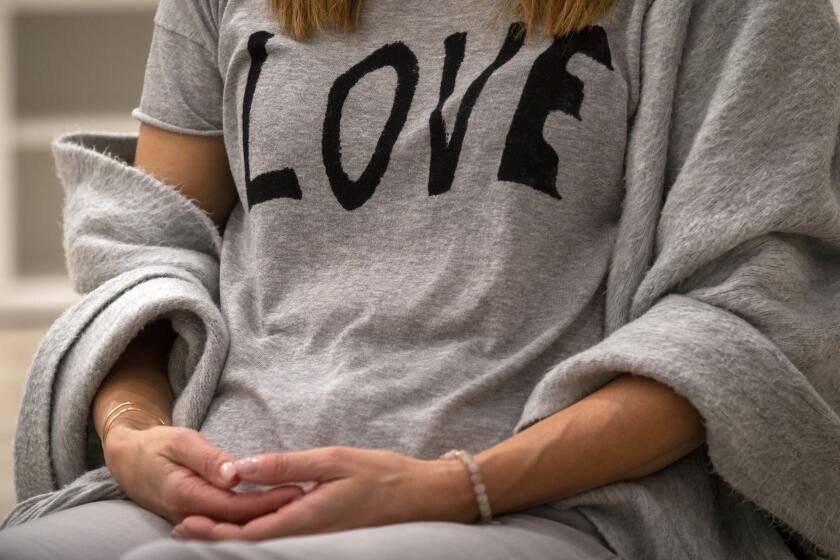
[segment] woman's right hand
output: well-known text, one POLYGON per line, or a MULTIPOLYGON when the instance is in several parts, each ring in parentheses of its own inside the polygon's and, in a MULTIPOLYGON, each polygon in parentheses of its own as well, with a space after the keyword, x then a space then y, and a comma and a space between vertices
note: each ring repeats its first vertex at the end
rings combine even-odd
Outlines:
POLYGON ((119 422, 110 429, 104 451, 105 461, 114 479, 126 495, 140 506, 166 519, 174 525, 191 515, 202 515, 221 521, 242 523, 277 510, 305 493, 297 485, 289 485, 263 491, 237 493, 230 490, 240 482, 238 475, 226 481, 219 470, 223 463, 236 460, 233 456, 214 446, 199 432, 186 427, 158 426, 142 429, 129 422, 119 422))

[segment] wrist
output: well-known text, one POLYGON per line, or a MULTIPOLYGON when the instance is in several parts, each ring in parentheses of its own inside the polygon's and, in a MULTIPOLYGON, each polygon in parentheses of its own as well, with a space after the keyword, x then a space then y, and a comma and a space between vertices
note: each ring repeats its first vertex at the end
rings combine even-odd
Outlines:
POLYGON ((132 432, 137 432, 152 428, 161 425, 160 421, 154 418, 149 414, 144 412, 132 410, 129 410, 122 413, 103 429, 101 436, 103 451, 108 447, 112 447, 114 443, 125 439, 130 436, 132 432))
POLYGON ((477 523, 480 519, 481 515, 477 505, 474 487, 469 472, 460 460, 438 460, 434 462, 440 470, 440 477, 442 486, 439 495, 444 497, 440 502, 444 504, 446 520, 469 524, 477 523))
MULTIPOLYGON (((155 415, 150 414, 152 413, 130 410, 120 414, 110 425, 109 432, 115 431, 118 426, 130 429, 137 431, 151 428, 162 425, 155 415)), ((165 417, 161 416, 164 420, 168 420, 165 417)), ((107 435, 108 439, 110 439, 110 435, 107 435)))

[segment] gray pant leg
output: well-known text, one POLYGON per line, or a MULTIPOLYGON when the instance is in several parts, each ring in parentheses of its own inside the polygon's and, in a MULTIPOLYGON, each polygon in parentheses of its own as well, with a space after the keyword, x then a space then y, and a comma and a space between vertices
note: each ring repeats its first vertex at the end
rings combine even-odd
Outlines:
POLYGON ((290 537, 250 543, 242 541, 210 542, 170 539, 144 545, 126 554, 120 560, 411 560, 550 560, 615 560, 619 558, 593 535, 566 524, 542 517, 519 513, 498 516, 492 525, 473 525, 443 522, 413 522, 313 535, 290 537))
POLYGON ((115 560, 132 549, 160 538, 171 540, 169 533, 173 526, 169 522, 128 500, 104 500, 90 503, 49 514, 20 525, 14 526, 0 532, 0 560, 115 560))

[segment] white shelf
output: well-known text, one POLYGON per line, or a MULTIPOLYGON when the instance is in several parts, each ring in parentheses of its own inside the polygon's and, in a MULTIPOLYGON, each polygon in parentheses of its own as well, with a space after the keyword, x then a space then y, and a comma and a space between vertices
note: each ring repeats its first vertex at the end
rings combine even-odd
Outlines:
MULTIPOLYGON (((72 11, 76 12, 91 11, 106 11, 110 12, 117 11, 148 11, 157 6, 158 0, 1 0, 4 8, 11 11, 23 13, 54 11, 72 11)), ((185 2, 194 0, 181 0, 185 2)))
POLYGON ((23 280, 8 280, 0 286, 0 327, 15 326, 48 325, 65 309, 78 301, 82 297, 73 291, 68 279, 63 276, 34 277, 23 280))
POLYGON ((82 115, 23 119, 12 125, 13 129, 12 136, 17 148, 28 149, 41 149, 49 146, 54 137, 63 133, 87 130, 95 130, 119 132, 137 132, 140 124, 128 114, 115 114, 113 115, 82 115))
MULTIPOLYGON (((14 25, 19 21, 26 21, 26 25, 31 25, 33 16, 71 13, 96 16, 109 13, 121 17, 128 15, 150 20, 159 0, 0 0, 0 130, 5 132, 0 135, 0 326, 8 327, 29 326, 43 327, 51 324, 61 312, 82 298, 73 291, 68 278, 60 273, 54 276, 22 276, 18 271, 19 234, 17 224, 32 217, 16 215, 19 202, 17 198, 25 185, 16 185, 17 154, 28 151, 47 151, 53 139, 62 133, 95 130, 119 132, 137 132, 140 124, 130 116, 132 107, 126 107, 117 113, 52 114, 41 116, 18 116, 14 101, 16 57, 14 25), (19 20, 17 16, 26 16, 25 20, 19 20)), ((60 220, 60 216, 39 216, 38 220, 60 220)))

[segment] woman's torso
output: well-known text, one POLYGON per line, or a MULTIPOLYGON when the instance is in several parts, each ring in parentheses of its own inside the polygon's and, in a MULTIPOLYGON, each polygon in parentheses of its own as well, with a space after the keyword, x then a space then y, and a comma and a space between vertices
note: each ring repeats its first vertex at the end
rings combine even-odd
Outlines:
POLYGON ((509 437, 531 390, 546 369, 602 339, 605 280, 623 196, 623 165, 628 129, 638 97, 638 61, 643 2, 623 1, 597 27, 557 40, 538 36, 523 43, 509 33, 513 18, 487 24, 494 1, 467 2, 374 0, 365 3, 362 28, 355 33, 327 32, 304 44, 286 37, 261 2, 229 2, 219 13, 219 63, 224 77, 224 136, 240 199, 227 224, 221 262, 221 306, 231 331, 231 346, 218 391, 201 431, 212 441, 237 454, 332 445, 385 448, 429 459, 456 446, 478 451, 509 437))

